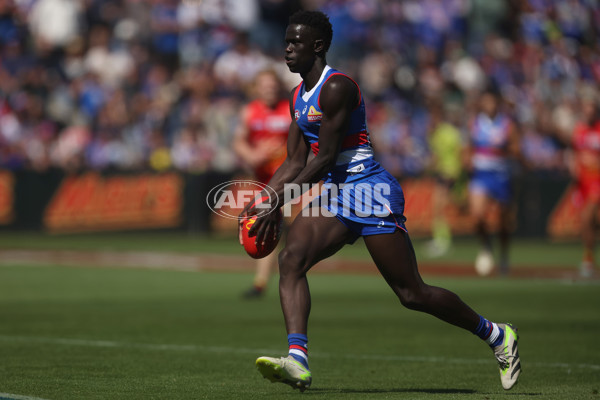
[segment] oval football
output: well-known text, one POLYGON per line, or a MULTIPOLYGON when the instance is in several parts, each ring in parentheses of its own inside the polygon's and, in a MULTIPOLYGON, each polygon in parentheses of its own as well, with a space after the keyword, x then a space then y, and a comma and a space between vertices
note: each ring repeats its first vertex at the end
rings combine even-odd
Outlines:
POLYGON ((243 246, 248 255, 253 258, 258 259, 263 258, 270 254, 277 246, 281 236, 283 219, 281 210, 276 210, 277 218, 276 233, 275 237, 271 236, 266 238, 264 244, 259 243, 255 243, 256 236, 249 236, 249 231, 255 222, 256 220, 256 216, 252 216, 248 218, 243 219, 240 225, 243 246))

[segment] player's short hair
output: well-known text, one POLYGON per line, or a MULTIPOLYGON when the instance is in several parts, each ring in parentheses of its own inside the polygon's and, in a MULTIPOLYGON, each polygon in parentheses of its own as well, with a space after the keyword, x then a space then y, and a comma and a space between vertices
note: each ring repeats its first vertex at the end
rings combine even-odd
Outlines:
POLYGON ((333 33, 332 26, 327 15, 319 11, 310 11, 300 10, 293 14, 289 19, 289 25, 303 25, 308 26, 316 30, 324 43, 324 51, 327 52, 331 44, 333 33))

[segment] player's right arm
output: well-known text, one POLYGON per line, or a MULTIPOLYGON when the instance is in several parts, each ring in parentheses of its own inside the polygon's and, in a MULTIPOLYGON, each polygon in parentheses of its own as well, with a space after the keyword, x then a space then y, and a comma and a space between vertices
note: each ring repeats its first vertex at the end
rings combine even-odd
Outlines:
MULTIPOLYGON (((290 109, 292 120, 289 129, 287 143, 287 155, 284 161, 274 174, 268 184, 271 189, 276 193, 283 193, 285 183, 292 182, 302 171, 306 165, 310 147, 303 134, 294 117, 293 103, 294 89, 290 96, 290 109)), ((276 213, 273 212, 268 214, 263 218, 258 218, 250 232, 253 234, 258 231, 256 239, 264 242, 264 238, 277 235, 276 228, 277 224, 276 213)), ((253 215, 255 204, 252 202, 245 207, 239 216, 253 215)), ((271 204, 271 207, 280 207, 283 205, 280 197, 278 204, 271 204)), ((267 197, 273 193, 269 193, 261 194, 256 197, 267 197)), ((243 244, 242 240, 240 235, 240 244, 243 244)))
POLYGON ((287 144, 287 156, 284 162, 277 170, 268 184, 276 191, 282 189, 284 184, 292 181, 296 178, 306 165, 306 163, 309 153, 309 147, 300 129, 295 120, 292 120, 289 130, 287 144))
MULTIPOLYGON (((285 183, 292 182, 300 173, 306 165, 307 159, 310 151, 310 147, 303 134, 294 117, 293 102, 294 90, 290 95, 290 112, 292 117, 292 121, 289 128, 286 149, 287 147, 287 154, 286 158, 280 167, 276 171, 271 179, 268 183, 269 187, 277 193, 282 193, 285 183)), ((252 214, 253 204, 249 204, 242 212, 241 215, 252 214)), ((273 206, 282 206, 282 204, 273 204, 273 206)))

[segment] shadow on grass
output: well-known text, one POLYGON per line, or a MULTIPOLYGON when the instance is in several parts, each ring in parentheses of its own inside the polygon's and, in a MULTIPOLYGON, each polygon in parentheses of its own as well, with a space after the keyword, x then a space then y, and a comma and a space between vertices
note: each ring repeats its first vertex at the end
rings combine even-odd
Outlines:
MULTIPOLYGON (((402 388, 380 389, 364 389, 342 388, 312 388, 303 393, 304 395, 311 394, 350 394, 354 393, 363 394, 375 394, 398 393, 411 393, 434 394, 457 394, 470 395, 474 394, 485 395, 486 393, 477 392, 476 390, 468 389, 438 388, 402 388)), ((534 393, 512 392, 510 393, 504 393, 504 395, 533 396, 541 396, 543 393, 534 393)))
POLYGON ((313 393, 317 394, 332 393, 338 393, 342 394, 347 393, 373 394, 382 393, 415 393, 438 394, 473 394, 478 393, 474 390, 466 389, 443 389, 439 388, 435 389, 431 388, 413 388, 369 389, 336 388, 311 388, 303 394, 313 393))

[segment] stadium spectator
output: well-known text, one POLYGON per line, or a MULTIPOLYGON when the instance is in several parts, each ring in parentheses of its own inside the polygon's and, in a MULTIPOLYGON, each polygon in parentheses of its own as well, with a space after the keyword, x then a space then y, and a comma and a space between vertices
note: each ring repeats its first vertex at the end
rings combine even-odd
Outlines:
POLYGON ((207 134, 205 127, 201 124, 189 123, 179 131, 174 140, 174 143, 171 149, 171 157, 174 167, 182 171, 193 173, 203 173, 210 169, 211 163, 214 156, 215 143, 207 134))
POLYGON ((63 48, 68 45, 77 38, 82 29, 80 22, 80 18, 82 11, 80 2, 68 0, 39 0, 33 4, 29 14, 29 28, 35 39, 37 50, 43 53, 63 48))
POLYGON ((233 92, 242 90, 249 84, 259 71, 267 67, 270 62, 263 53, 250 45, 247 33, 239 32, 236 36, 233 48, 225 52, 216 59, 214 67, 216 77, 222 86, 233 92))
POLYGON ((179 66, 179 56, 178 52, 180 27, 177 20, 177 6, 179 2, 175 0, 156 0, 151 3, 150 23, 152 35, 152 47, 154 54, 156 60, 173 71, 179 66))
MULTIPOLYGON (((78 164, 71 155, 53 150, 69 128, 83 129, 91 134, 80 156, 84 168, 101 168, 106 162, 88 164, 85 157, 106 135, 98 123, 115 90, 120 89, 130 116, 111 138, 135 160, 113 168, 147 168, 150 154, 145 147, 153 131, 160 131, 165 145, 171 153, 186 122, 182 111, 189 106, 189 86, 181 78, 201 69, 212 85, 202 123, 212 156, 206 168, 232 171, 240 166, 230 145, 241 106, 248 99, 244 87, 264 65, 280 65, 280 42, 273 40, 287 23, 286 16, 300 7, 324 9, 331 17, 336 33, 331 61, 359 80, 369 107, 373 142, 380 142, 380 162, 397 176, 419 176, 425 171, 428 148, 426 128, 430 117, 426 104, 431 96, 447 101, 449 96, 465 105, 465 121, 475 116, 475 103, 486 76, 493 78, 506 102, 513 104, 515 121, 524 127, 522 151, 536 170, 565 173, 564 150, 555 135, 573 131, 575 95, 583 84, 600 81, 600 50, 596 44, 600 22, 600 13, 594 2, 578 0, 499 2, 456 0, 447 1, 299 0, 213 0, 176 2, 172 0, 145 2, 137 0, 86 1, 50 0, 26 1, 4 0, 0 5, 0 101, 3 105, 0 117, 0 165, 6 168, 59 167, 78 164), (44 140, 13 140, 21 135, 21 99, 32 92, 42 107, 29 126, 54 126, 55 134, 44 133, 44 140), (49 163, 40 162, 40 154, 50 154, 49 163)), ((188 168, 186 163, 173 163, 174 168, 188 168)))

